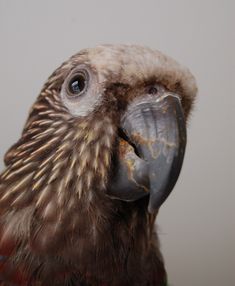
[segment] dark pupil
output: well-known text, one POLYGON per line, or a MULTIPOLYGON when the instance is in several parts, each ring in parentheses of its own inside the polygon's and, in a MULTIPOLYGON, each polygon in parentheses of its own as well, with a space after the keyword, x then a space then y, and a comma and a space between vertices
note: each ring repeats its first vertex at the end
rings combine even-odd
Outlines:
POLYGON ((76 95, 80 93, 84 90, 85 86, 85 78, 81 75, 77 75, 76 77, 71 80, 69 87, 69 89, 71 93, 76 95))

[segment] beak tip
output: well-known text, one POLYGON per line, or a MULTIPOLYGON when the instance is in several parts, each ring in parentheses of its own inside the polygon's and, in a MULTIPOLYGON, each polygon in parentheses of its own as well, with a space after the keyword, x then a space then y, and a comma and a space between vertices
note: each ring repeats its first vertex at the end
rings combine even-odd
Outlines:
POLYGON ((161 198, 155 199, 157 198, 153 198, 152 194, 150 192, 150 195, 148 207, 148 212, 150 213, 154 213, 159 210, 159 209, 165 200, 161 198))

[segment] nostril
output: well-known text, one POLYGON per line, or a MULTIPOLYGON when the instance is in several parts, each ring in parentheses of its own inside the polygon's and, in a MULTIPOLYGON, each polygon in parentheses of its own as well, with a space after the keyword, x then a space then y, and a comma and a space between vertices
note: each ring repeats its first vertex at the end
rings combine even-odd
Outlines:
POLYGON ((148 92, 148 94, 155 95, 158 93, 158 88, 154 86, 150 86, 152 87, 149 87, 148 92))
POLYGON ((133 143, 128 136, 122 128, 118 128, 118 136, 125 141, 130 145, 132 146, 136 155, 140 158, 141 158, 140 153, 139 153, 137 148, 135 144, 134 145, 134 141, 133 143))

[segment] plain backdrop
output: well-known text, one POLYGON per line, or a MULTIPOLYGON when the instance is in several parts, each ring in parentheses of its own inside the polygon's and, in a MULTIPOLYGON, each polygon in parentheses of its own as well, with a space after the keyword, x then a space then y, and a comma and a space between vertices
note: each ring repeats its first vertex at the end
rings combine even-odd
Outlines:
POLYGON ((235 239, 234 154, 234 114, 235 108, 234 99, 234 77, 235 73, 234 14, 235 8, 234 1, 200 0, 191 1, 187 0, 175 1, 162 0, 144 1, 133 0, 103 1, 75 1, 70 0, 62 1, 51 0, 25 1, 0 0, 0 144, 1 170, 4 165, 2 160, 5 152, 19 137, 29 109, 39 92, 44 82, 54 69, 64 60, 82 48, 91 47, 103 43, 132 43, 146 45, 164 52, 190 68, 197 80, 199 88, 198 98, 189 124, 187 152, 181 176, 172 194, 162 207, 158 219, 160 237, 170 282, 174 286, 235 286, 235 239))

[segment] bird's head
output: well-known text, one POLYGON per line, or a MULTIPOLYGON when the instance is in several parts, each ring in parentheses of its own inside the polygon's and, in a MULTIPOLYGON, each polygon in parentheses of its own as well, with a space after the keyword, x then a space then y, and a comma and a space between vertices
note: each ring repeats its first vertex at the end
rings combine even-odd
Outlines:
POLYGON ((170 58, 157 51, 138 46, 126 45, 105 45, 92 49, 84 50, 73 56, 59 67, 49 78, 32 108, 21 138, 9 151, 5 156, 6 169, 0 179, 0 204, 2 213, 6 212, 8 217, 19 211, 27 217, 38 214, 38 220, 62 221, 62 210, 68 214, 75 210, 79 210, 81 199, 88 208, 92 205, 94 197, 104 197, 108 200, 135 201, 149 196, 148 212, 155 212, 169 195, 178 177, 182 164, 186 141, 186 120, 190 111, 196 92, 195 80, 189 71, 170 58))

